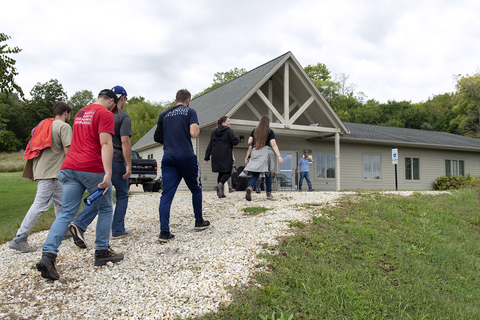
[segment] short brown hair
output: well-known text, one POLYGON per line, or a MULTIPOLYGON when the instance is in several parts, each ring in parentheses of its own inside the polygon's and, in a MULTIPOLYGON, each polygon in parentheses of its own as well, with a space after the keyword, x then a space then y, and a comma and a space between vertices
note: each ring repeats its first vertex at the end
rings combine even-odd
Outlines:
POLYGON ((187 99, 191 99, 191 94, 188 90, 184 89, 181 89, 177 91, 176 97, 176 101, 179 102, 186 102, 187 99))
POLYGON ((53 109, 53 113, 57 116, 58 115, 63 115, 66 110, 68 114, 72 113, 72 107, 68 104, 65 102, 61 101, 55 103, 52 108, 53 109))

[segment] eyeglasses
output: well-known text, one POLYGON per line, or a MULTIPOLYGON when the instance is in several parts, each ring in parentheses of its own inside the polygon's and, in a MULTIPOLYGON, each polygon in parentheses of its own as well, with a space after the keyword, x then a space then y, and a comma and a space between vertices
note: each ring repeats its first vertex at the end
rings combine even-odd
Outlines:
POLYGON ((126 102, 128 99, 126 95, 124 95, 125 99, 126 102))

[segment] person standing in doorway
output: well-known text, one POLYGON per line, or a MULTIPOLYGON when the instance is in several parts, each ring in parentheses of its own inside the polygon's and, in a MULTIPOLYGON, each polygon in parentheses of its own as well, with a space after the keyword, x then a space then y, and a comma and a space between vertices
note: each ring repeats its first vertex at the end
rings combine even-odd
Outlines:
POLYGON ((118 262, 124 259, 123 253, 116 253, 110 248, 109 241, 113 215, 112 190, 111 186, 113 149, 112 142, 115 121, 112 113, 118 113, 117 103, 119 98, 112 90, 104 89, 99 94, 96 102, 81 109, 75 116, 72 141, 68 154, 62 164, 59 176, 62 183, 62 209, 53 223, 44 244, 42 258, 36 265, 37 270, 41 272, 41 277, 57 281, 60 277, 55 266, 58 250, 64 234, 78 211, 85 191, 92 193, 99 189, 103 189, 103 196, 96 201, 98 210, 98 217, 96 229, 95 266, 102 266, 110 262, 118 262))
POLYGON ((189 108, 189 104, 191 99, 191 94, 187 89, 182 89, 177 92, 175 101, 177 105, 162 112, 159 117, 159 123, 163 116, 163 147, 164 153, 161 164, 163 188, 159 208, 160 229, 159 242, 167 242, 171 240, 175 237, 170 231, 169 225, 170 217, 171 204, 182 177, 192 193, 192 201, 195 219, 195 231, 204 230, 210 226, 210 222, 203 219, 202 212, 202 188, 200 167, 196 156, 194 152, 191 139, 198 137, 200 132, 197 114, 194 109, 189 108))
POLYGON ((301 159, 299 161, 297 167, 297 173, 300 173, 299 186, 299 191, 302 191, 302 185, 303 181, 304 177, 307 182, 309 189, 309 191, 314 191, 310 180, 309 169, 309 162, 313 162, 313 160, 305 153, 301 159))
POLYGON ((29 245, 27 239, 30 231, 40 216, 47 210, 48 210, 53 202, 56 217, 62 208, 62 185, 59 179, 59 171, 66 154, 68 152, 72 136, 72 129, 68 123, 72 112, 72 107, 64 102, 58 102, 53 105, 53 111, 55 118, 50 118, 44 120, 32 130, 32 137, 25 152, 24 160, 28 159, 27 166, 32 166, 33 174, 29 179, 37 181, 37 192, 33 203, 25 216, 19 229, 9 246, 12 249, 24 252, 32 252, 38 249, 29 245))
POLYGON ((224 185, 231 176, 232 167, 235 162, 233 147, 239 144, 240 140, 239 138, 235 136, 233 131, 230 127, 230 119, 226 116, 222 116, 217 122, 217 128, 212 132, 210 141, 205 154, 204 160, 206 164, 210 160, 210 156, 212 156, 212 172, 218 172, 217 185, 213 188, 216 190, 218 198, 226 197, 224 193, 224 185))
MULTIPOLYGON (((128 191, 129 187, 128 179, 131 174, 131 143, 130 138, 132 134, 131 127, 131 119, 123 110, 127 101, 127 92, 123 87, 117 85, 111 89, 116 94, 118 98, 117 106, 119 111, 118 114, 114 114, 115 124, 114 135, 112 139, 114 154, 113 152, 112 175, 112 183, 115 188, 116 202, 112 225, 112 239, 128 236, 132 234, 132 230, 125 230, 125 218, 129 197, 128 191)), ((69 228, 73 236, 74 243, 81 248, 88 248, 84 237, 84 233, 96 216, 98 210, 95 202, 90 206, 84 206, 82 210, 73 223, 69 228)))

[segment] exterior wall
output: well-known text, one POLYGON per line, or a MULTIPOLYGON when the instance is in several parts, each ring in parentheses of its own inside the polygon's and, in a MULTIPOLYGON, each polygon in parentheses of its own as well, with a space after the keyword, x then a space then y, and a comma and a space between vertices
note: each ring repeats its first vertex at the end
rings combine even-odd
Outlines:
MULTIPOLYGON (((405 147, 401 148, 397 148, 399 159, 397 167, 397 176, 398 190, 432 190, 434 181, 439 177, 445 175, 445 159, 461 160, 465 160, 465 174, 469 173, 475 176, 480 175, 480 153, 449 150, 445 150, 405 147), (405 179, 405 157, 414 158, 419 158, 420 164, 420 180, 409 180, 405 179)), ((392 155, 390 150, 394 147, 386 146, 377 146, 342 143, 341 148, 341 189, 355 189, 360 188, 373 190, 377 189, 388 190, 395 190, 395 167, 391 162, 392 155), (367 180, 363 178, 363 155, 380 155, 381 159, 381 179, 377 180, 373 179, 367 180)))
MULTIPOLYGON (((372 190, 395 190, 395 168, 391 160, 391 151, 394 146, 389 146, 347 143, 340 140, 340 186, 341 190, 367 189, 372 190), (363 155, 379 155, 381 163, 381 179, 363 179, 363 155)), ((480 176, 480 153, 473 152, 406 147, 398 147, 399 161, 397 168, 397 176, 398 190, 433 190, 433 183, 437 177, 445 175, 445 159, 463 160, 465 164, 465 174, 469 173, 474 176, 480 176), (416 181, 405 179, 405 157, 420 158, 420 180, 416 181)), ((281 152, 297 152, 300 158, 304 149, 312 150, 312 156, 315 162, 310 165, 310 175, 313 188, 317 191, 335 191, 335 178, 316 178, 316 152, 335 153, 334 140, 306 140, 302 137, 294 136, 276 135, 277 143, 281 152)), ((202 131, 198 139, 198 145, 194 142, 194 148, 199 160, 203 189, 211 192, 216 184, 217 174, 211 171, 211 163, 206 164, 203 160, 205 152, 209 142, 212 130, 202 131)), ((244 141, 234 148, 237 167, 245 165, 244 160, 247 149, 247 142, 249 133, 245 132, 235 132, 236 136, 244 135, 244 141)), ((159 145, 151 148, 139 151, 142 158, 146 158, 151 153, 158 164, 158 176, 162 175, 160 168, 163 155, 163 148, 159 145)), ((178 190, 187 191, 187 187, 182 180, 178 190)), ((276 169, 278 173, 278 163, 276 169)))

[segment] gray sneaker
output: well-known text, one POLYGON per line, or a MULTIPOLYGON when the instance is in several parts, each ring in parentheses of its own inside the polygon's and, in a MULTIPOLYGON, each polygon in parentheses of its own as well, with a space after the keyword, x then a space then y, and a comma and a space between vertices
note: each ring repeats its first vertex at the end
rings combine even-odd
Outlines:
POLYGON ((112 237, 113 239, 120 238, 132 235, 133 231, 129 230, 124 230, 124 232, 116 233, 112 233, 112 237))
POLYGON ((245 197, 247 201, 251 201, 252 200, 251 195, 252 191, 252 187, 248 186, 250 187, 247 187, 246 191, 246 195, 245 197))
POLYGON ((88 247, 87 246, 84 236, 84 232, 81 228, 74 224, 69 225, 69 229, 73 237, 73 238, 75 245, 79 247, 84 249, 88 247))
POLYGON ((33 252, 37 250, 37 248, 33 247, 30 246, 27 241, 28 235, 24 235, 22 236, 15 236, 12 240, 9 246, 9 248, 23 252, 33 252))

